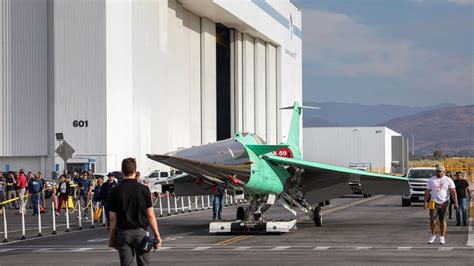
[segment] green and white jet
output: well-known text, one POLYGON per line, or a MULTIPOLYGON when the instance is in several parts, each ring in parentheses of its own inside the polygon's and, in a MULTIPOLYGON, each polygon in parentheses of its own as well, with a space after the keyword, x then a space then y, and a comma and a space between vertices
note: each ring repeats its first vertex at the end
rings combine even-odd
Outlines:
POLYGON ((295 205, 306 213, 314 222, 316 226, 322 226, 322 211, 319 203, 335 198, 352 193, 347 181, 360 179, 363 194, 378 194, 401 195, 409 194, 409 184, 407 178, 375 173, 355 169, 304 160, 299 146, 300 142, 300 118, 303 108, 296 101, 293 106, 281 109, 293 109, 293 114, 287 143, 275 145, 266 144, 258 135, 250 133, 236 133, 233 138, 209 144, 171 152, 163 155, 147 154, 148 158, 180 170, 185 173, 174 178, 174 189, 177 196, 210 195, 214 193, 216 189, 226 189, 230 191, 243 191, 250 204, 245 208, 241 207, 237 209, 237 220, 247 222, 266 222, 265 212, 277 201, 296 216, 295 205))

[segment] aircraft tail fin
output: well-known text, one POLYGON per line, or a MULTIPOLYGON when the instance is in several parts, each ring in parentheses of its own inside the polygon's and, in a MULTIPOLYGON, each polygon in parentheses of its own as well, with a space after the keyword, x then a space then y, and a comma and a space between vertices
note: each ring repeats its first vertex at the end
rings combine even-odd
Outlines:
POLYGON ((293 111, 290 128, 288 136, 287 143, 293 151, 300 151, 300 117, 302 113, 302 109, 320 109, 319 107, 301 106, 299 104, 296 100, 293 106, 285 107, 280 108, 280 110, 285 110, 292 109, 293 111))

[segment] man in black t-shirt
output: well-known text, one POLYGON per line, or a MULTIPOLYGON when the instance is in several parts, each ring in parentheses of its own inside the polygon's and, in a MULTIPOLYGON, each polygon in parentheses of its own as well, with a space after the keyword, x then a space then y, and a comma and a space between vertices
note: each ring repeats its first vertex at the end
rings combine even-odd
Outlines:
POLYGON ((149 265, 149 253, 144 253, 141 248, 141 243, 146 237, 148 226, 150 226, 157 242, 154 247, 158 250, 161 246, 161 240, 156 219, 153 208, 149 188, 136 181, 136 161, 132 158, 127 158, 122 161, 122 171, 124 175, 123 182, 113 188, 109 199, 110 223, 110 239, 109 243, 119 251, 120 261, 121 265, 131 265, 136 255, 137 265, 149 265))
POLYGON ((102 186, 100 190, 100 195, 99 202, 100 200, 103 207, 104 205, 104 209, 108 227, 110 226, 109 205, 110 193, 111 195, 112 190, 116 185, 117 187, 117 183, 114 179, 114 175, 113 174, 109 172, 107 175, 108 179, 102 186))
POLYGON ((455 183, 458 201, 459 207, 456 211, 456 226, 460 226, 461 224, 461 214, 462 212, 462 216, 463 226, 467 226, 467 209, 468 203, 471 199, 470 200, 471 194, 469 188, 468 189, 469 183, 464 179, 462 179, 462 173, 460 172, 456 172, 455 177, 454 183, 455 183))

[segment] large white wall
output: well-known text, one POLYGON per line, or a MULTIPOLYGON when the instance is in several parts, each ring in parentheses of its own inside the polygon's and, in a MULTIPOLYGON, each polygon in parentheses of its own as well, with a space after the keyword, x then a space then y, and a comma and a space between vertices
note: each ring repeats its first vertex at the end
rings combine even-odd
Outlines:
POLYGON ((45 158, 47 154, 47 107, 48 103, 47 94, 47 15, 46 0, 31 1, 23 0, 12 1, 0 0, 0 137, 0 169, 5 170, 7 164, 10 170, 16 171, 22 168, 37 171, 45 171, 45 158))
POLYGON ((301 100, 301 37, 291 37, 292 25, 282 25, 281 20, 288 21, 291 13, 296 28, 301 29, 301 13, 288 1, 269 2, 204 0, 200 1, 177 0, 117 1, 110 0, 30 1, 24 0, 12 1, 2 0, 1 5, 2 52, 0 78, 2 85, 0 116, 3 125, 0 131, 0 164, 4 155, 12 163, 50 172, 56 162, 62 167, 62 160, 53 153, 58 144, 53 133, 62 132, 66 140, 75 148, 77 157, 97 159, 97 172, 118 170, 122 159, 129 156, 137 158, 140 170, 145 173, 163 167, 145 157, 146 153, 162 153, 215 141, 216 137, 216 22, 231 28, 231 133, 242 131, 256 132, 270 143, 280 142, 288 130, 291 112, 282 113, 278 108, 301 100), (73 127, 73 120, 87 121, 88 127, 73 127), (216 17, 202 14, 202 9, 215 12, 216 17), (21 108, 23 104, 31 108, 21 108))
POLYGON ((164 153, 183 147, 188 147, 214 141, 216 132, 215 117, 215 31, 215 24, 211 21, 206 21, 185 9, 176 0, 156 1, 137 1, 107 2, 107 150, 110 155, 107 166, 107 171, 119 169, 121 160, 128 156, 137 157, 139 169, 146 173, 155 169, 164 167, 146 158, 146 153, 164 153), (202 54, 206 54, 205 60, 201 61, 202 54), (201 34, 201 28, 207 29, 201 34))
MULTIPOLYGON (((276 78, 276 84, 270 79, 270 85, 277 85, 276 86, 277 99, 276 108, 284 107, 293 105, 294 101, 298 101, 302 104, 302 38, 301 31, 302 27, 301 18, 301 12, 293 4, 288 1, 274 1, 252 0, 233 1, 219 0, 205 0, 204 2, 210 2, 222 8, 231 15, 241 19, 238 23, 230 19, 226 26, 235 28, 244 34, 243 46, 249 47, 249 43, 245 41, 246 33, 251 36, 258 38, 268 43, 267 48, 268 52, 272 54, 274 46, 276 51, 276 65, 277 69, 276 78)), ((291 115, 291 111, 278 111, 276 124, 277 130, 276 142, 286 141, 289 130, 291 115)), ((272 117, 267 117, 270 121, 267 122, 267 130, 270 133, 266 136, 271 144, 274 138, 272 134, 274 122, 272 117)), ((270 105, 267 110, 273 109, 273 102, 260 103, 270 105)), ((193 0, 181 0, 186 4, 190 5, 193 0)), ((244 63, 243 68, 246 69, 245 62, 248 57, 244 54, 244 63)), ((242 112, 254 112, 256 110, 251 108, 242 112)), ((267 93, 268 97, 273 97, 273 92, 268 92, 268 88, 267 93)), ((273 59, 273 55, 269 59, 270 64, 273 59)), ((244 130, 245 128, 245 114, 244 116, 244 130)), ((271 65, 269 71, 273 71, 271 65)), ((246 90, 244 84, 244 96, 246 90)), ((246 106, 244 97, 244 107, 246 106)))
POLYGON ((0 56, 0 156, 47 156, 46 138, 47 126, 46 119, 47 113, 47 39, 46 0, 33 1, 21 0, 15 1, 1 0, 0 5, 0 35, 1 41, 0 56))
POLYGON ((387 128, 381 127, 334 127, 326 128, 322 127, 320 128, 304 128, 304 158, 307 160, 337 165, 347 167, 352 163, 371 163, 372 171, 389 173, 391 169, 391 163, 392 159, 391 150, 391 136, 399 136, 399 134, 387 128))
MULTIPOLYGON (((106 69, 107 65, 106 58, 106 0, 61 1, 57 0, 54 3, 54 114, 54 124, 55 132, 62 132, 66 141, 76 150, 76 156, 86 158, 95 157, 99 166, 106 164, 107 145, 106 108, 106 69), (74 127, 73 120, 87 121, 88 127, 74 127)), ((63 165, 62 159, 56 157, 56 163, 63 165)))

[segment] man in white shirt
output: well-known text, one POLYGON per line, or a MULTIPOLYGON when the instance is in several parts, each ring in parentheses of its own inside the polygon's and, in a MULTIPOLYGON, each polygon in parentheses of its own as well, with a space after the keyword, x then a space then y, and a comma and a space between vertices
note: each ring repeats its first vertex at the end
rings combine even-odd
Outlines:
POLYGON ((429 240, 429 244, 433 244, 436 239, 436 218, 438 217, 440 224, 440 244, 445 244, 445 238, 447 227, 446 217, 447 209, 448 205, 449 207, 450 192, 455 202, 453 203, 456 210, 458 207, 457 197, 455 187, 453 180, 445 175, 445 169, 441 166, 436 166, 436 176, 431 177, 428 182, 426 188, 424 196, 424 208, 426 209, 428 202, 430 196, 434 203, 434 208, 430 205, 429 215, 430 213, 430 219, 431 231, 432 235, 429 240))

